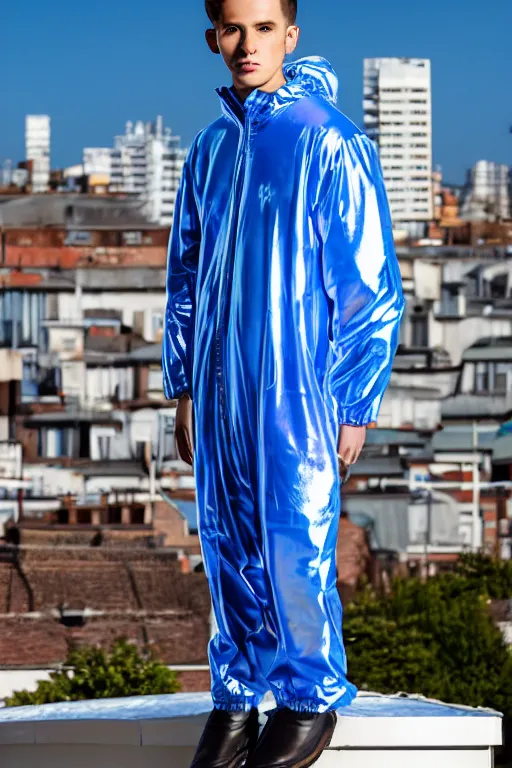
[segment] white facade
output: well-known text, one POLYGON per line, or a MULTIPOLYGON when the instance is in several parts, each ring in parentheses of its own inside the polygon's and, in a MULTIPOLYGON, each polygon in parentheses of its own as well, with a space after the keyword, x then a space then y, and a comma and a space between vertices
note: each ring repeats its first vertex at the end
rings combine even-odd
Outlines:
POLYGON ((431 84, 430 61, 426 59, 384 58, 370 58, 364 60, 364 124, 366 133, 377 143, 393 220, 394 226, 411 230, 414 222, 425 222, 433 219, 432 154, 431 84))
POLYGON ((506 165, 502 165, 484 160, 480 160, 468 172, 464 200, 461 211, 461 218, 468 220, 493 221, 499 218, 507 218, 511 213, 511 203, 510 190, 512 174, 511 169, 506 165))
POLYGON ((73 179, 81 176, 84 174, 83 165, 81 164, 77 164, 68 167, 63 170, 63 175, 65 179, 73 179))
POLYGON ((187 151, 180 147, 180 137, 173 135, 170 128, 163 128, 163 120, 160 115, 154 123, 127 122, 125 135, 116 136, 114 148, 86 148, 83 152, 83 161, 86 175, 107 174, 110 180, 110 191, 137 194, 146 201, 146 212, 150 220, 163 226, 171 226, 173 218, 175 200, 187 151))
POLYGON ((47 192, 50 178, 50 117, 46 115, 27 115, 25 122, 25 131, 26 159, 31 160, 33 164, 32 173, 32 193, 47 192))
POLYGON ((109 148, 84 148, 83 153, 83 162, 84 174, 88 176, 96 174, 105 174, 110 176, 111 172, 112 161, 111 158, 113 149, 109 148))
POLYGON ((29 175, 26 169, 17 168, 12 171, 11 183, 20 188, 24 187, 27 183, 29 179, 29 175))
POLYGON ((79 308, 75 293, 60 293, 58 297, 58 317, 64 320, 74 320, 81 326, 83 322, 82 312, 89 310, 115 310, 120 312, 123 324, 132 327, 136 326, 136 330, 149 342, 158 341, 164 324, 165 302, 165 293, 161 291, 134 292, 120 291, 105 291, 96 293, 90 292, 82 292, 79 308), (136 323, 136 312, 139 317, 139 324, 136 323))

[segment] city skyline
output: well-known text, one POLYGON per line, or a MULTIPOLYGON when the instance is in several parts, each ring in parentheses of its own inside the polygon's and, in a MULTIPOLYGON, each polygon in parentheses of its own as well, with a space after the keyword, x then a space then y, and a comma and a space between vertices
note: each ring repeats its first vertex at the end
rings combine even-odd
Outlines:
MULTIPOLYGON (((221 113, 214 87, 229 82, 229 75, 221 59, 208 53, 202 34, 208 25, 202 2, 174 7, 152 0, 144 6, 146 23, 141 25, 138 3, 113 1, 106 7, 94 1, 83 7, 70 8, 59 0, 51 0, 42 7, 30 0, 22 7, 9 7, 7 23, 7 61, 19 63, 7 67, 7 118, 0 137, 0 160, 10 158, 15 163, 24 158, 24 115, 44 113, 52 118, 52 168, 79 163, 84 146, 110 146, 112 137, 122 131, 127 120, 152 120, 160 114, 188 146, 196 132, 221 113), (23 43, 23 60, 15 54, 23 43)), ((510 91, 510 65, 507 59, 506 33, 512 23, 512 8, 500 0, 490 0, 483 11, 473 2, 446 7, 437 0, 412 15, 404 0, 397 0, 391 9, 378 6, 373 0, 362 7, 340 7, 332 0, 319 0, 312 9, 301 0, 298 21, 302 34, 295 58, 314 54, 324 56, 332 63, 340 79, 339 109, 363 129, 363 58, 372 56, 429 58, 432 62, 433 164, 442 166, 445 181, 462 184, 467 170, 481 159, 510 164, 512 156, 512 137, 509 131, 512 115, 506 94, 510 91)))

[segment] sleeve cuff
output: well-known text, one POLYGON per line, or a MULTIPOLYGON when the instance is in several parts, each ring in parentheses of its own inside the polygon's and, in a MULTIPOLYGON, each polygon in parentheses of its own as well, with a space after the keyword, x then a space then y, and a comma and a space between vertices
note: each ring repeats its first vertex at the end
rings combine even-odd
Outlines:
POLYGON ((192 399, 192 395, 189 388, 183 388, 175 389, 168 385, 164 383, 163 391, 164 389, 164 395, 167 400, 174 400, 178 399, 185 394, 188 394, 192 399))
POLYGON ((376 408, 373 404, 370 408, 363 410, 351 407, 338 407, 338 422, 340 425, 361 426, 365 426, 369 428, 373 428, 377 426, 377 417, 376 408))

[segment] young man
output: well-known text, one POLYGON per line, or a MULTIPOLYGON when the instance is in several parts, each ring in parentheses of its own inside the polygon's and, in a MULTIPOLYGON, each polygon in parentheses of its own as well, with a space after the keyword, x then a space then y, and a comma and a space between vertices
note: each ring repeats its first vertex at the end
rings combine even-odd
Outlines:
POLYGON ((357 459, 365 438, 365 426, 375 421, 391 370, 403 304, 400 275, 392 241, 391 220, 375 144, 336 108, 337 78, 329 64, 318 56, 283 65, 297 45, 296 0, 205 0, 212 27, 205 35, 212 52, 221 54, 233 78, 232 86, 218 89, 223 115, 195 137, 183 171, 169 247, 167 312, 163 348, 164 387, 167 398, 179 398, 175 433, 181 457, 194 464, 202 551, 218 627, 209 645, 214 706, 193 761, 193 768, 236 768, 247 758, 246 768, 310 766, 330 741, 336 721, 335 709, 350 704, 357 690, 348 680, 342 633, 342 610, 336 587, 335 551, 340 508, 338 456, 349 465, 357 459), (270 688, 278 704, 258 742, 257 706, 270 688))

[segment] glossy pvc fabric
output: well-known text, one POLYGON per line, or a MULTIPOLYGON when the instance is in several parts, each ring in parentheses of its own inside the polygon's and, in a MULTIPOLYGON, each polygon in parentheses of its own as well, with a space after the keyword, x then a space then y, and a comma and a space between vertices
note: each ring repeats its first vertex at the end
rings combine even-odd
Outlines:
POLYGON ((322 711, 349 704, 357 690, 348 680, 342 633, 342 610, 336 587, 335 549, 340 508, 340 489, 337 465, 337 439, 340 424, 361 425, 375 421, 391 369, 403 305, 400 275, 393 244, 390 216, 375 144, 335 107, 338 80, 326 60, 314 56, 285 65, 286 84, 272 94, 254 90, 242 105, 231 86, 218 89, 223 115, 196 136, 187 158, 177 199, 168 257, 168 296, 163 347, 164 393, 171 399, 188 390, 194 401, 194 459, 201 545, 218 628, 209 645, 213 698, 217 708, 250 709, 271 689, 279 705, 307 711, 322 711))

